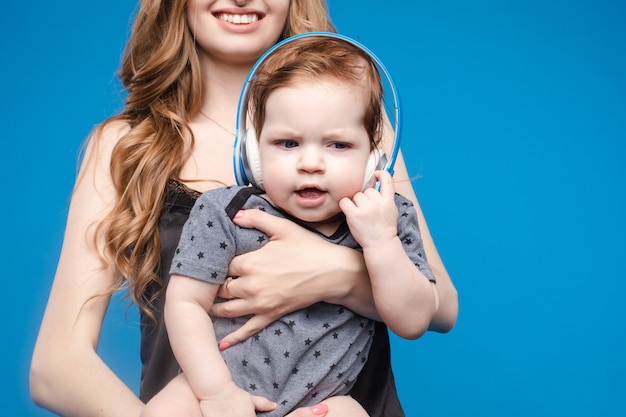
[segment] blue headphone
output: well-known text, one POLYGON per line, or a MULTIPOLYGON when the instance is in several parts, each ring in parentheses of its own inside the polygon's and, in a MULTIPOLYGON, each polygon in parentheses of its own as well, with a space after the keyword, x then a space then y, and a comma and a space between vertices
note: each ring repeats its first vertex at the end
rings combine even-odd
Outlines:
POLYGON ((333 32, 309 32, 287 38, 279 42, 263 54, 252 67, 242 89, 238 106, 236 133, 233 158, 236 181, 238 185, 251 185, 263 190, 263 183, 258 146, 255 131, 253 126, 246 128, 247 115, 250 87, 256 76, 256 71, 263 61, 284 44, 288 43, 300 38, 317 36, 337 38, 345 41, 361 49, 369 55, 379 71, 387 82, 393 101, 390 118, 394 123, 394 140, 390 156, 376 148, 370 155, 366 169, 363 188, 375 186, 374 171, 384 169, 393 175, 393 169, 400 147, 401 114, 399 104, 399 99, 395 85, 388 71, 379 59, 367 48, 351 38, 333 32))

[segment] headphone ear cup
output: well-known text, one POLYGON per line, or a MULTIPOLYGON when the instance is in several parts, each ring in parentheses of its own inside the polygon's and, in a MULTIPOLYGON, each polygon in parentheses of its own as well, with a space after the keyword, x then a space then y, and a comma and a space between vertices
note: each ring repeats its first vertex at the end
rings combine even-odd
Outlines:
POLYGON ((244 166, 248 167, 246 174, 251 185, 263 190, 263 182, 261 164, 259 149, 255 129, 252 125, 246 130, 245 145, 245 156, 244 166))
POLYGON ((370 154, 367 161, 364 178, 363 189, 364 190, 367 188, 375 187, 376 181, 374 175, 375 171, 385 169, 388 160, 386 155, 381 149, 375 148, 370 154))

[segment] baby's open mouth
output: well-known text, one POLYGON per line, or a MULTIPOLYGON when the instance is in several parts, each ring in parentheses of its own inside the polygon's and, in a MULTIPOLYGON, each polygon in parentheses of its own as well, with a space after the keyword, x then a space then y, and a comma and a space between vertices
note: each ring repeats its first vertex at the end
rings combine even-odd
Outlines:
POLYGON ((326 192, 317 188, 305 188, 297 191, 296 192, 300 197, 309 199, 312 198, 316 198, 324 194, 326 192))

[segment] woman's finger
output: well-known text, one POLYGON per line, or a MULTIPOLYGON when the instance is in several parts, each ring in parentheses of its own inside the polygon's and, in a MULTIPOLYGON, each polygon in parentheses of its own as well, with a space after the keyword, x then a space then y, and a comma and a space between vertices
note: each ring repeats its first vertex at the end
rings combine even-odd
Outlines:
POLYGON ((233 284, 235 280, 235 278, 231 277, 227 277, 223 284, 219 287, 217 294, 220 297, 224 299, 232 299, 237 297, 232 293, 233 288, 233 284))
POLYGON ((226 336, 220 341, 219 346, 220 350, 224 350, 251 337, 256 334, 276 320, 276 317, 272 317, 263 315, 255 315, 239 328, 226 336))
POLYGON ((257 209, 250 209, 248 210, 240 210, 235 216, 233 220, 236 225, 246 228, 254 228, 260 230, 265 233, 270 237, 279 234, 294 223, 284 218, 280 218, 257 209))
POLYGON ((233 298, 227 301, 215 303, 213 305, 210 313, 212 316, 226 318, 233 318, 245 316, 250 314, 254 314, 256 311, 246 299, 233 298))

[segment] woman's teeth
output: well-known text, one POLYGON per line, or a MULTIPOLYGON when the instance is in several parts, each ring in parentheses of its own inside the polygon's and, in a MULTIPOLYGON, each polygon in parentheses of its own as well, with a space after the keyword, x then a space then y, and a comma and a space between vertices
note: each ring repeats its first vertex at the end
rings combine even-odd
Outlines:
POLYGON ((233 24, 249 24, 258 21, 258 16, 255 14, 246 14, 242 15, 238 14, 221 14, 217 16, 220 20, 233 24))

